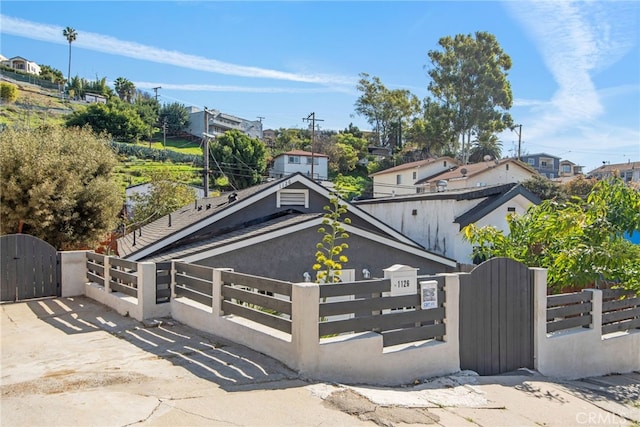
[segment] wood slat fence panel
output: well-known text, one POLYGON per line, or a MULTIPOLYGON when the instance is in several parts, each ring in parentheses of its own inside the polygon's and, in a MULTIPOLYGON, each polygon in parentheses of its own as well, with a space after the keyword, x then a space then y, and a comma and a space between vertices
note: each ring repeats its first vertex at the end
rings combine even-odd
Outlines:
POLYGON ((578 327, 589 327, 592 323, 592 298, 593 294, 589 291, 579 292, 547 296, 547 312, 546 317, 547 323, 546 327, 547 333, 551 333, 578 327))
POLYGON ((640 328, 640 298, 634 292, 623 290, 607 290, 603 295, 602 334, 625 331, 632 329, 640 328))
POLYGON ((224 283, 241 285, 247 287, 256 289, 260 291, 283 295, 290 297, 292 293, 292 286, 291 282, 284 281, 235 272, 229 271, 221 271, 221 278, 224 283))
POLYGON ((291 315, 291 301, 276 298, 250 290, 240 288, 229 285, 224 285, 222 289, 222 295, 225 300, 235 300, 239 302, 235 303, 241 305, 240 302, 265 308, 282 314, 291 315))

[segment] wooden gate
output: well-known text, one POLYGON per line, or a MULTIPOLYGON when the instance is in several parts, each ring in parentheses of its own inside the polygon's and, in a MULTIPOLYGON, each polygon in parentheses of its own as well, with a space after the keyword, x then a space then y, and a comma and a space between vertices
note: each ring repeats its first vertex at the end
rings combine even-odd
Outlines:
POLYGON ((472 370, 481 375, 494 375, 512 371, 521 368, 534 368, 533 323, 534 308, 533 303, 533 274, 525 265, 507 258, 496 258, 482 263, 469 274, 461 274, 460 279, 460 361, 461 369, 472 370))
POLYGON ((0 301, 5 302, 60 295, 60 273, 58 259, 58 254, 55 248, 47 243, 33 236, 22 234, 15 234, 11 235, 0 236, 0 301))

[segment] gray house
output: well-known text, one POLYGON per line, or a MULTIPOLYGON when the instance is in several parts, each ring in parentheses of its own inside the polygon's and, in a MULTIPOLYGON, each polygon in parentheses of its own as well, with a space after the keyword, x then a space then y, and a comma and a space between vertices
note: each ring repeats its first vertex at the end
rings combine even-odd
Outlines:
MULTIPOLYGON (((211 267, 230 268, 244 273, 297 282, 305 281, 305 273, 313 276, 312 266, 315 262, 316 245, 324 236, 317 231, 322 225, 324 209, 333 193, 299 172, 284 178, 218 197, 201 199, 118 239, 118 252, 120 257, 136 261, 163 261, 175 259, 211 267)), ((383 270, 395 264, 403 264, 419 269, 419 275, 455 271, 458 265, 454 260, 426 250, 419 244, 352 204, 346 202, 351 223, 343 225, 349 235, 347 242, 349 247, 344 253, 350 260, 343 266, 344 277, 354 280, 361 280, 369 274, 373 277, 383 277, 383 270)))
POLYGON ((542 175, 548 178, 556 178, 560 176, 560 162, 561 158, 545 153, 539 153, 533 154, 522 155, 520 160, 535 169, 542 175))

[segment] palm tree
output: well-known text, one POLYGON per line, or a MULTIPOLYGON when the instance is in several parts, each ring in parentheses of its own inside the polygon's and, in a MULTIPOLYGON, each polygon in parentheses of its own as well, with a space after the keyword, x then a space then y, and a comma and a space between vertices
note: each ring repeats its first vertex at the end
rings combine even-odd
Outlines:
POLYGON ((481 162, 488 156, 492 159, 496 160, 501 158, 502 150, 502 143, 499 141, 497 136, 490 132, 480 132, 471 149, 469 160, 472 162, 481 162))
POLYGON ((67 82, 71 81, 70 80, 71 55, 71 46, 72 42, 76 40, 78 34, 74 28, 70 27, 66 27, 63 31, 63 35, 67 40, 69 44, 69 54, 68 69, 68 73, 67 82))

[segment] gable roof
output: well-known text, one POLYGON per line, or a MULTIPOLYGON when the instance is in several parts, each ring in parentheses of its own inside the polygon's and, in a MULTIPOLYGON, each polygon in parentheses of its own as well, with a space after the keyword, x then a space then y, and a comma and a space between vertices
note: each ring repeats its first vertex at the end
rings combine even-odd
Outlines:
MULTIPOLYGON (((269 182, 232 193, 228 193, 218 197, 201 199, 153 222, 118 239, 118 252, 121 257, 133 260, 143 259, 214 223, 235 213, 247 208, 260 200, 296 183, 301 183, 309 189, 323 196, 328 200, 333 194, 330 190, 310 179, 301 173, 295 173, 279 180, 269 182)), ((359 217, 390 236, 397 242, 412 246, 424 250, 421 245, 352 204, 344 201, 349 215, 359 217)))
POLYGON ((303 156, 324 157, 328 157, 327 155, 319 153, 300 150, 292 150, 287 152, 286 152, 276 156, 276 158, 278 157, 291 155, 296 156, 303 156))
POLYGON ((356 205, 367 204, 390 203, 399 203, 424 200, 453 200, 457 201, 468 200, 472 200, 489 197, 505 193, 518 184, 514 183, 505 183, 507 184, 487 185, 489 186, 454 189, 438 192, 426 192, 422 193, 408 194, 359 200, 354 202, 356 205))
MULTIPOLYGON (((176 248, 145 260, 153 262, 158 262, 177 259, 192 263, 200 260, 254 245, 299 231, 311 228, 316 229, 323 223, 323 214, 288 214, 282 217, 260 224, 230 233, 176 248)), ((451 267, 456 267, 456 261, 450 258, 430 252, 422 248, 417 248, 413 245, 408 245, 391 238, 370 232, 344 223, 344 230, 351 235, 358 235, 374 241, 378 244, 385 245, 429 260, 438 262, 451 267)))
POLYGON ((454 166, 457 164, 456 160, 450 157, 446 157, 431 158, 412 162, 406 163, 376 172, 369 175, 371 177, 384 174, 397 172, 405 170, 410 169, 418 168, 430 164, 432 164, 440 160, 446 160, 451 162, 452 166, 454 166))
POLYGON ((520 184, 515 184, 512 188, 507 191, 489 197, 468 211, 454 219, 454 222, 458 223, 461 229, 470 224, 476 222, 493 211, 498 207, 517 196, 521 195, 527 199, 532 203, 537 205, 541 203, 541 199, 520 184))
POLYGON ((425 182, 447 180, 464 179, 483 174, 487 171, 505 164, 513 164, 532 173, 538 175, 537 171, 526 164, 513 158, 506 158, 506 159, 462 165, 455 167, 448 171, 430 177, 428 181, 422 181, 425 182), (461 173, 463 169, 467 169, 464 175, 461 173))
POLYGON ((520 157, 528 158, 533 157, 537 158, 540 157, 547 157, 556 159, 560 160, 561 158, 547 153, 541 152, 543 153, 538 153, 522 155, 520 157))
POLYGON ((634 169, 640 169, 640 161, 636 161, 632 162, 613 164, 604 164, 598 168, 594 169, 588 173, 589 175, 594 174, 608 173, 612 173, 615 171, 626 171, 634 169))

